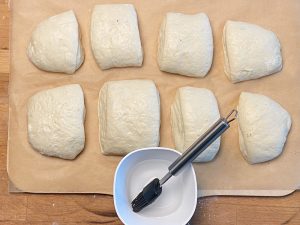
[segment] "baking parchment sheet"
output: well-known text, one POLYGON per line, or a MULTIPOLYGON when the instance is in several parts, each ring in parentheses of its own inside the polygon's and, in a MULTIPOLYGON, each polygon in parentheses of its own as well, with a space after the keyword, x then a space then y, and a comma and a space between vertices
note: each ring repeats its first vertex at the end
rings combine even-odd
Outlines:
POLYGON ((199 196, 212 195, 282 195, 287 194, 298 188, 300 183, 300 99, 300 21, 299 17, 300 1, 262 0, 245 1, 241 0, 190 0, 182 1, 170 0, 166 1, 154 0, 137 1, 63 0, 14 0, 12 4, 11 45, 11 68, 9 92, 10 97, 9 108, 8 171, 11 180, 18 190, 28 192, 51 193, 97 193, 112 194, 114 172, 121 157, 113 156, 103 156, 100 152, 98 140, 98 128, 97 107, 98 93, 104 82, 111 80, 138 79, 153 79, 161 94, 161 141, 160 146, 174 148, 171 132, 170 115, 170 106, 174 99, 177 88, 184 86, 191 86, 211 89, 216 95, 221 113, 225 115, 236 106, 241 90, 264 94, 279 102, 291 114, 293 123, 283 154, 278 158, 269 162, 250 166, 242 157, 238 144, 237 124, 233 122, 231 128, 223 135, 220 151, 213 162, 201 164, 194 164, 198 181, 199 196), (38 91, 76 82, 81 85, 85 94, 85 103, 87 112, 85 125, 86 139, 85 151, 72 161, 43 156, 32 149, 27 140, 27 127, 26 104, 29 97, 38 91), (214 58, 212 67, 208 75, 202 79, 169 74, 160 71, 156 61, 158 31, 164 16, 168 12, 197 13, 205 12, 209 17, 213 31, 214 45, 214 58), (142 68, 118 68, 102 71, 96 64, 91 51, 89 37, 91 12, 94 5, 104 3, 133 3, 137 11, 140 31, 144 54, 144 60, 142 68), (257 24, 275 32, 282 44, 283 69, 280 73, 256 80, 233 84, 225 76, 223 66, 222 32, 225 22, 229 19, 257 24), (26 55, 26 49, 32 31, 38 23, 49 17, 73 8, 80 25, 85 55, 84 65, 73 75, 68 75, 41 71, 31 64, 26 55))

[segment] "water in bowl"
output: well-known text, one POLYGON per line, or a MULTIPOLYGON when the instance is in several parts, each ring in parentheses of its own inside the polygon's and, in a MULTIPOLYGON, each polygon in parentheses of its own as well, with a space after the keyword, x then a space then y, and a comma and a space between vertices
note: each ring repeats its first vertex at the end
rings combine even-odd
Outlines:
MULTIPOLYGON (((184 186, 182 179, 182 174, 172 177, 163 185, 163 189, 161 195, 150 205, 142 210, 139 214, 145 217, 159 217, 166 216, 175 212, 180 205, 182 201, 184 186)), ((160 179, 167 173, 169 166, 171 162, 167 160, 159 159, 150 159, 138 163, 131 169, 127 181, 128 192, 127 193, 129 203, 140 193, 144 186, 145 186, 156 177, 160 179)))

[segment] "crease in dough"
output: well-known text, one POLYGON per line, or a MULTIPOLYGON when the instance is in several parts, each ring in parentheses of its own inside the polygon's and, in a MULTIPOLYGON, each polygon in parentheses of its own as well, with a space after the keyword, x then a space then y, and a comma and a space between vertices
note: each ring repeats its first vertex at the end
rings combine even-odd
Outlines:
POLYGON ((161 25, 158 40, 158 51, 157 55, 159 67, 161 71, 193 77, 204 77, 209 71, 211 67, 213 56, 213 39, 212 32, 209 20, 206 14, 200 13, 191 15, 179 13, 167 13, 161 25))
POLYGON ((99 139, 101 151, 104 155, 124 155, 136 149, 147 147, 158 147, 160 138, 159 134, 160 124, 160 106, 159 93, 153 81, 149 80, 122 80, 120 81, 109 81, 104 84, 99 93, 98 113, 99 121, 99 139))
POLYGON ((44 155, 62 158, 63 159, 73 159, 84 149, 85 141, 84 123, 85 117, 84 95, 81 87, 77 84, 71 84, 41 91, 35 94, 28 100, 27 107, 28 131, 28 141, 35 150, 44 155))
POLYGON ((73 10, 70 10, 51 17, 39 23, 32 33, 30 41, 27 48, 27 56, 34 65, 40 69, 51 72, 58 72, 72 74, 81 66, 84 60, 84 51, 81 42, 80 28, 73 10))
MULTIPOLYGON (((195 142, 201 135, 205 133, 210 126, 220 118, 220 116, 216 99, 213 93, 209 90, 204 88, 200 88, 190 87, 182 87, 178 89, 176 94, 175 99, 171 107, 171 118, 172 132, 176 150, 183 152, 195 142)), ((219 150, 220 144, 220 137, 209 146, 209 147, 194 160, 194 162, 208 162, 214 159, 219 150)))
POLYGON ((103 71, 114 67, 140 67, 143 62, 143 51, 140 38, 137 15, 134 6, 131 4, 101 4, 95 6, 92 13, 91 24, 91 46, 94 57, 97 63, 103 71))
POLYGON ((282 153, 292 122, 289 113, 280 105, 269 97, 263 95, 246 92, 242 92, 239 99, 238 112, 239 110, 238 123, 239 141, 241 153, 246 160, 251 164, 259 163, 271 160, 277 157, 282 153))
POLYGON ((234 83, 240 82, 242 81, 256 79, 279 72, 282 68, 281 46, 279 41, 275 34, 271 31, 254 24, 229 20, 226 23, 223 30, 223 36, 222 40, 223 44, 224 62, 224 68, 226 76, 234 83))

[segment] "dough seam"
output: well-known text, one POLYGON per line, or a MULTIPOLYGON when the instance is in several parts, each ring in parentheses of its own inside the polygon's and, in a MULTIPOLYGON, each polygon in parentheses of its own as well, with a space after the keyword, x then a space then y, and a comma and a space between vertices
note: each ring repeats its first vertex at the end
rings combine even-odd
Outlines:
POLYGON ((223 34, 222 41, 223 45, 224 61, 224 71, 227 76, 230 80, 232 79, 230 69, 230 65, 228 53, 227 49, 226 36, 227 28, 226 23, 223 30, 223 34))
POLYGON ((159 52, 158 59, 159 59, 158 62, 160 69, 165 70, 163 69, 164 61, 165 56, 164 55, 165 51, 166 35, 165 36, 166 29, 166 25, 167 21, 166 16, 163 21, 163 23, 160 29, 160 31, 158 39, 158 54, 159 52), (161 44, 160 40, 163 39, 163 41, 161 44))
POLYGON ((185 125, 183 117, 183 111, 182 102, 184 101, 181 101, 182 97, 182 95, 180 91, 179 92, 179 101, 180 99, 179 104, 179 110, 180 118, 182 122, 182 127, 184 132, 182 132, 183 134, 183 138, 182 136, 183 140, 183 146, 181 147, 184 147, 185 137, 185 125))
MULTIPOLYGON (((98 137, 101 151, 105 156, 106 154, 103 150, 103 144, 102 146, 101 135, 104 139, 105 138, 104 135, 106 133, 107 127, 107 120, 105 120, 105 124, 104 122, 100 122, 104 120, 103 115, 99 110, 98 110, 99 124, 104 125, 102 126, 99 125, 99 126, 98 131, 99 129, 99 133, 98 137)), ((106 106, 107 104, 108 92, 108 85, 106 82, 102 88, 99 94, 98 99, 103 99, 101 96, 105 95, 105 107, 102 104, 101 101, 98 100, 98 109, 101 109, 105 108, 105 114, 104 114, 106 119, 108 112, 107 114, 108 107, 106 106), (101 104, 102 106, 100 107, 101 104)))

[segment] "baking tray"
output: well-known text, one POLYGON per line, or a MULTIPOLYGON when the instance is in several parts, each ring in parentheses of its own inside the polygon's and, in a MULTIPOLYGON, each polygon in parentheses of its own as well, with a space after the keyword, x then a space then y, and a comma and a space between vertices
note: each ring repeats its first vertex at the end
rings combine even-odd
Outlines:
POLYGON ((225 115, 236 106, 241 91, 255 92, 269 96, 280 103, 291 114, 293 123, 283 154, 273 161, 250 166, 243 158, 239 150, 237 127, 235 122, 232 127, 222 138, 221 148, 215 160, 209 163, 194 164, 198 182, 199 196, 216 195, 259 195, 274 196, 287 194, 300 187, 300 138, 300 105, 298 99, 300 95, 300 52, 297 47, 300 43, 300 22, 299 18, 300 2, 295 0, 283 2, 279 0, 269 1, 256 0, 252 1, 235 0, 221 1, 216 0, 212 1, 199 0, 179 1, 174 0, 166 1, 111 1, 87 0, 83 2, 79 0, 26 0, 13 0, 12 5, 11 42, 11 69, 9 89, 9 125, 7 166, 9 177, 16 188, 10 190, 39 193, 95 193, 112 194, 113 179, 115 168, 122 157, 112 156, 105 156, 100 153, 98 141, 98 128, 97 107, 98 93, 103 83, 109 80, 140 79, 150 79, 155 82, 160 92, 161 102, 161 146, 173 148, 170 119, 170 108, 178 88, 184 86, 191 86, 211 89, 216 95, 221 113, 225 115), (85 150, 75 160, 71 161, 43 156, 32 149, 27 140, 27 129, 26 104, 29 97, 38 91, 71 83, 81 84, 85 94, 85 102, 87 111, 85 124, 86 140, 85 150), (156 62, 157 40, 160 25, 166 12, 198 13, 203 11, 208 15, 212 25, 214 42, 214 58, 212 67, 208 75, 202 79, 169 74, 160 71, 156 62), (133 3, 137 11, 144 54, 144 62, 142 68, 122 68, 103 71, 97 66, 91 52, 89 38, 91 11, 96 3, 133 3), (283 70, 277 74, 256 80, 233 84, 225 76, 223 67, 222 30, 227 19, 249 22, 260 25, 273 31, 277 34, 282 46, 283 70), (73 8, 80 25, 85 55, 85 61, 81 68, 73 75, 46 72, 38 69, 31 64, 26 55, 26 49, 32 31, 41 20, 73 8))

